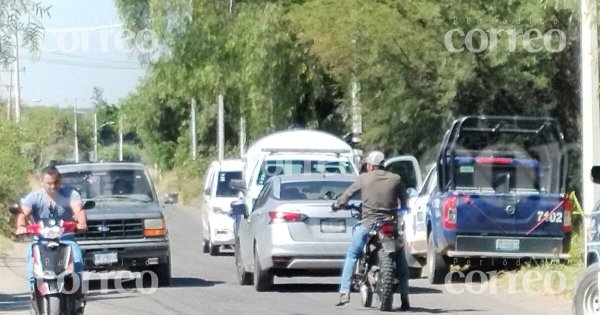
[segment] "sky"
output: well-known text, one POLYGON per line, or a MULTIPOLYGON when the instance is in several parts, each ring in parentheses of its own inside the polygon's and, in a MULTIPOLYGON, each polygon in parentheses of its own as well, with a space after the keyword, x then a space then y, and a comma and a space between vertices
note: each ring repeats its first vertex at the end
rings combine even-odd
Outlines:
MULTIPOLYGON (((145 68, 139 64, 137 57, 125 43, 121 36, 124 32, 114 0, 93 0, 89 1, 73 0, 43 0, 43 5, 51 5, 50 18, 45 18, 41 21, 46 31, 43 45, 39 59, 34 59, 28 49, 21 49, 20 56, 21 80, 21 100, 24 105, 40 105, 70 107, 76 102, 78 107, 90 107, 93 88, 98 87, 104 90, 104 98, 108 103, 115 104, 134 90, 145 73, 145 68)), ((6 84, 9 79, 7 73, 2 73, 2 84, 6 84)), ((3 99, 6 95, 7 88, 0 89, 3 99)))

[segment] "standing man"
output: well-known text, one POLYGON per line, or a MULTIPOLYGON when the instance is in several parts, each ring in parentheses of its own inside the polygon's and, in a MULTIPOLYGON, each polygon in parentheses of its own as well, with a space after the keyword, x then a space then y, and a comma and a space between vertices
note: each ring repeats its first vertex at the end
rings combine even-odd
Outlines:
MULTIPOLYGON (((397 219, 397 212, 399 205, 403 208, 407 208, 407 195, 405 186, 398 175, 384 170, 383 165, 385 157, 381 151, 371 151, 365 160, 366 172, 360 175, 354 183, 343 193, 332 207, 336 209, 345 206, 353 195, 360 191, 362 199, 362 217, 361 226, 354 231, 352 241, 347 253, 343 269, 340 287, 340 300, 337 306, 346 305, 350 300, 350 289, 356 261, 362 253, 362 249, 367 241, 369 232, 376 220, 392 220, 397 219)), ((405 311, 410 309, 408 286, 408 267, 404 253, 404 245, 398 253, 396 258, 399 283, 399 290, 401 294, 401 310, 405 311)))
MULTIPOLYGON (((82 207, 82 201, 80 195, 76 190, 69 188, 61 188, 61 175, 55 166, 48 166, 42 169, 40 179, 42 188, 29 193, 21 202, 21 212, 17 215, 16 222, 17 227, 15 233, 17 235, 27 234, 27 222, 30 217, 35 221, 42 219, 53 218, 59 220, 76 220, 78 230, 87 230, 87 219, 85 211, 82 207)), ((85 304, 85 301, 82 288, 82 273, 84 268, 81 250, 77 244, 73 235, 69 235, 61 238, 61 242, 70 245, 72 250, 74 269, 79 281, 79 291, 82 308, 85 304)), ((33 290, 34 283, 32 255, 32 246, 28 246, 28 258, 27 271, 31 289, 33 290)))

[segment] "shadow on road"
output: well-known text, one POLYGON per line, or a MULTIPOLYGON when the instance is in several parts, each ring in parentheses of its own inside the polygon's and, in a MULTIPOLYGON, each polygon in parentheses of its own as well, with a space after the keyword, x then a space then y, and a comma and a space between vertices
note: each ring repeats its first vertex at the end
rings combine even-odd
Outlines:
POLYGON ((443 293, 443 291, 438 289, 426 287, 416 287, 410 286, 409 289, 409 293, 412 294, 439 294, 443 293))
MULTIPOLYGON (((148 281, 144 281, 140 278, 133 278, 135 279, 124 280, 116 281, 112 279, 102 281, 100 280, 90 280, 88 286, 90 291, 107 290, 117 291, 122 288, 128 291, 139 289, 143 289, 147 291, 152 286, 148 281)), ((211 287, 216 285, 226 283, 222 281, 203 280, 205 279, 186 277, 172 277, 170 286, 166 288, 189 287, 211 287)))
POLYGON ((5 312, 11 312, 28 310, 30 307, 30 297, 29 293, 5 294, 0 293, 0 313, 5 312))
POLYGON ((334 292, 338 292, 339 284, 331 284, 299 283, 292 283, 290 284, 281 284, 273 286, 273 291, 277 292, 288 293, 313 293, 334 292))
MULTIPOLYGON (((468 309, 445 309, 431 308, 415 307, 411 307, 410 312, 413 313, 417 313, 438 314, 459 314, 471 312, 480 312, 480 310, 468 309)), ((394 311, 399 312, 400 310, 399 308, 394 310, 394 311)))
POLYGON ((186 277, 175 277, 171 279, 171 283, 170 287, 211 287, 216 285, 226 283, 222 281, 203 280, 205 279, 203 279, 186 277))

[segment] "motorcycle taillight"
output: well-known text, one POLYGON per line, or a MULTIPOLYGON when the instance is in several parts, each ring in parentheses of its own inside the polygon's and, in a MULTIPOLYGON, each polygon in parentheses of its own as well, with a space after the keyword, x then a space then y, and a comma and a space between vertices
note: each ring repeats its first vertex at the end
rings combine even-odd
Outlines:
POLYGON ((384 224, 380 227, 379 232, 385 237, 391 237, 393 236, 394 228, 393 224, 389 223, 385 223, 387 224, 384 224))
POLYGON ((75 221, 63 221, 62 224, 62 226, 64 230, 64 232, 73 232, 77 229, 76 228, 77 225, 75 221))
POLYGON ((40 231, 40 228, 38 224, 31 224, 27 226, 27 234, 32 235, 39 235, 40 231))

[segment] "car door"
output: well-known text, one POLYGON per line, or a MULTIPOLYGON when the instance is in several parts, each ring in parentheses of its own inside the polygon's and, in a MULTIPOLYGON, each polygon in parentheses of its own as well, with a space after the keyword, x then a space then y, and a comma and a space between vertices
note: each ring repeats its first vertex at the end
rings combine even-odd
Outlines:
POLYGON ((419 191, 417 196, 410 202, 411 209, 410 214, 405 219, 405 223, 406 240, 413 255, 425 255, 427 248, 427 235, 426 216, 431 195, 436 188, 437 190, 437 174, 436 169, 434 166, 428 173, 424 182, 419 191))
POLYGON ((208 171, 206 176, 202 194, 203 194, 202 220, 203 236, 208 241, 210 232, 209 231, 209 216, 211 209, 211 199, 213 190, 215 169, 214 165, 211 165, 208 171))
POLYGON ((264 185, 256 200, 253 205, 253 207, 248 215, 243 216, 240 218, 240 222, 238 234, 241 250, 240 250, 244 264, 248 266, 253 260, 253 243, 254 239, 253 230, 251 225, 254 218, 256 218, 256 213, 259 208, 264 205, 269 195, 272 185, 270 180, 268 183, 264 185))
POLYGON ((410 188, 417 189, 421 186, 423 181, 418 161, 414 156, 406 155, 394 157, 389 159, 384 162, 384 167, 386 170, 396 174, 400 176, 407 189, 410 188))

